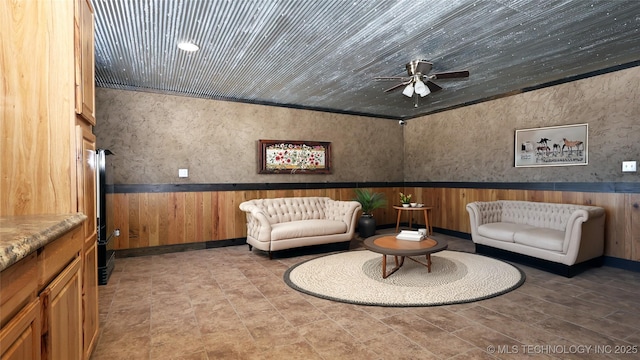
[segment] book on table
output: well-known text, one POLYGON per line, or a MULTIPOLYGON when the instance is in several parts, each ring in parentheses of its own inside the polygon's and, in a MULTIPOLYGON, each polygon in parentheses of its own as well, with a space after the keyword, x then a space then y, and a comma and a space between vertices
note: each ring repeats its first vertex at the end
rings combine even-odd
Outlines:
POLYGON ((425 237, 424 235, 417 231, 403 230, 395 237, 399 240, 418 241, 422 241, 425 237))

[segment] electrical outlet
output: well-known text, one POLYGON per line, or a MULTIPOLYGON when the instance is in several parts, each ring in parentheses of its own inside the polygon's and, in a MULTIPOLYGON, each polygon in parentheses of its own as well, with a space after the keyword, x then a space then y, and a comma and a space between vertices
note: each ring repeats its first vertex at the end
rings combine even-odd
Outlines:
POLYGON ((637 166, 636 161, 623 161, 622 164, 622 172, 635 172, 637 171, 636 164, 637 166))
POLYGON ((179 169, 179 177, 182 178, 187 178, 188 176, 188 169, 179 169))

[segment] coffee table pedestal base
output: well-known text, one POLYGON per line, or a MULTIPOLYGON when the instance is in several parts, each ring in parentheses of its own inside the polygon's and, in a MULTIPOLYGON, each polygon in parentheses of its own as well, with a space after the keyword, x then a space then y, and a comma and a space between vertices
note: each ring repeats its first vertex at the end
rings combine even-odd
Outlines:
MULTIPOLYGON (((382 254, 382 274, 383 280, 394 273, 401 268, 404 263, 405 256, 395 256, 394 255, 395 267, 387 273, 387 255, 382 254), (400 257, 400 261, 397 259, 400 257)), ((431 267, 432 263, 430 254, 426 254, 426 264, 411 257, 407 256, 406 257, 413 261, 426 267, 427 267, 429 274, 431 271, 431 267)))
POLYGON ((431 254, 444 250, 448 247, 446 240, 442 240, 438 241, 432 238, 427 238, 420 241, 397 240, 396 236, 390 235, 377 238, 369 237, 363 243, 364 247, 369 250, 383 255, 382 260, 382 276, 384 280, 399 269, 404 263, 404 258, 407 257, 411 260, 427 267, 429 274, 431 271, 431 254), (391 271, 387 273, 387 256, 394 256, 395 262, 395 266, 391 271), (414 257, 422 257, 423 255, 426 259, 426 263, 414 259, 414 257))

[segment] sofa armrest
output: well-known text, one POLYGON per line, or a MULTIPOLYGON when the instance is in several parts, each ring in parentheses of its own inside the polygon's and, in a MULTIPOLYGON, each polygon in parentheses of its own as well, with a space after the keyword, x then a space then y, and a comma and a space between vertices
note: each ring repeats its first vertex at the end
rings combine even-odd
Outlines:
POLYGON ((592 206, 594 207, 583 208, 575 210, 571 215, 566 225, 564 242, 563 247, 563 252, 577 264, 583 260, 593 258, 604 255, 604 235, 605 213, 604 208, 592 206))
POLYGON ((344 201, 328 199, 326 204, 325 213, 325 217, 330 220, 343 221, 347 226, 347 233, 354 233, 357 221, 358 212, 361 210, 361 204, 356 201, 344 201))
POLYGON ((239 208, 246 213, 247 223, 247 235, 259 241, 266 242, 271 242, 271 234, 272 226, 266 215, 261 208, 253 204, 249 201, 240 204, 239 208))
POLYGON ((473 240, 477 239, 478 233, 478 227, 480 226, 481 222, 480 210, 478 207, 477 203, 469 203, 466 205, 466 209, 469 214, 470 224, 471 235, 473 240))
POLYGON ((467 203, 466 208, 470 217, 470 223, 472 238, 474 242, 478 235, 477 230, 479 226, 489 223, 502 222, 502 201, 495 201, 485 202, 475 201, 477 202, 467 203))

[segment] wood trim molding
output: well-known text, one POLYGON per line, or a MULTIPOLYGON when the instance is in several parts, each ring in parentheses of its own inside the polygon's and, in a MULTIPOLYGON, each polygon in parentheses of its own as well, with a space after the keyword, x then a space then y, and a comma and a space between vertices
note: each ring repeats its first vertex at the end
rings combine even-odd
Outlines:
POLYGON ((262 190, 287 190, 355 188, 378 188, 401 187, 479 189, 561 191, 593 192, 602 193, 640 193, 640 182, 601 182, 597 183, 575 182, 368 182, 364 183, 358 182, 334 182, 330 183, 233 183, 189 184, 123 184, 107 185, 106 193, 161 193, 213 191, 239 191, 262 190))

